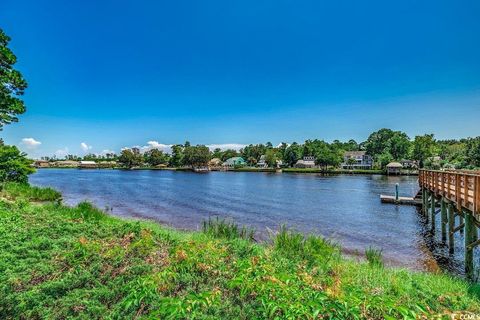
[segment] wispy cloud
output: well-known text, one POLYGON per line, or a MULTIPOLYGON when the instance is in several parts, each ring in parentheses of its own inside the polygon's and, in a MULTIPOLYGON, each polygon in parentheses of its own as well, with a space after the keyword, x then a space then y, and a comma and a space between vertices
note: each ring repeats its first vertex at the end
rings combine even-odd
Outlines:
POLYGON ((85 152, 86 152, 91 149, 92 149, 92 146, 91 146, 84 142, 83 141, 80 145, 81 149, 85 152))
POLYGON ((38 146, 42 144, 40 141, 36 140, 35 139, 30 137, 31 138, 23 138, 21 144, 26 146, 27 149, 34 149, 38 147, 38 146))
POLYGON ((107 149, 105 149, 99 154, 103 155, 110 154, 114 154, 115 152, 115 151, 107 149))
POLYGON ((137 146, 128 147, 124 147, 120 149, 122 150, 134 148, 139 148, 142 153, 153 149, 157 149, 170 154, 172 145, 170 144, 164 144, 160 143, 157 141, 148 141, 146 145, 142 146, 136 145, 137 146))
POLYGON ((55 151, 55 155, 60 158, 65 157, 68 153, 69 155, 69 151, 68 147, 64 147, 66 148, 58 149, 59 150, 55 151))
POLYGON ((213 150, 218 148, 222 150, 232 149, 237 151, 245 147, 247 145, 243 144, 231 143, 227 143, 225 144, 213 144, 205 145, 211 150, 213 150))
MULTIPOLYGON (((120 150, 135 148, 134 147, 139 149, 142 153, 153 149, 157 149, 167 153, 171 153, 171 147, 174 145, 170 144, 164 144, 157 141, 151 140, 153 141, 148 141, 146 145, 142 146, 136 145, 138 146, 124 147, 120 150)), ((232 149, 237 151, 245 147, 246 145, 244 144, 230 143, 227 143, 223 144, 212 144, 206 145, 209 149, 213 151, 215 149, 219 148, 222 150, 232 149)))

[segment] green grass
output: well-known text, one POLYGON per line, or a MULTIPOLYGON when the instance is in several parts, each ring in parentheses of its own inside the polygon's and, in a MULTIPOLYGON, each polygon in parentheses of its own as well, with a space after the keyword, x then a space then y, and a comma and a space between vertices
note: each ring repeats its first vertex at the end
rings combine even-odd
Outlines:
POLYGON ((61 194, 57 191, 51 188, 44 188, 34 187, 27 184, 18 183, 12 182, 8 182, 1 185, 0 197, 11 200, 22 199, 28 201, 57 201, 61 199, 61 194))
POLYGON ((250 231, 225 220, 210 220, 205 223, 203 232, 180 232, 149 222, 122 220, 108 215, 85 202, 73 208, 54 203, 34 205, 19 198, 15 201, 0 201, 0 318, 5 319, 197 319, 366 319, 431 318, 456 311, 480 313, 479 288, 455 277, 442 274, 413 273, 405 270, 384 268, 343 258, 338 247, 319 237, 303 235, 283 227, 265 244, 250 242, 250 231))
POLYGON ((367 261, 371 266, 383 268, 384 266, 383 260, 382 257, 382 250, 377 249, 370 247, 365 250, 365 254, 367 261))

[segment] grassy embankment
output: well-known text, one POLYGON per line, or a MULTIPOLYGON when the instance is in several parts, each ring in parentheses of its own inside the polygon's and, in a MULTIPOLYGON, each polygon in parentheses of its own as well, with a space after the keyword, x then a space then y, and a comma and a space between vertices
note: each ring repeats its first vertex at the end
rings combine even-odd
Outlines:
POLYGON ((117 318, 262 319, 333 318, 342 319, 372 318, 372 319, 446 316, 453 311, 467 311, 480 313, 479 288, 449 275, 414 273, 404 270, 384 268, 379 253, 369 249, 367 256, 369 262, 361 263, 342 258, 338 247, 319 237, 309 237, 284 229, 274 236, 270 244, 257 244, 251 241, 251 231, 223 221, 211 221, 204 223, 203 232, 183 232, 172 230, 151 222, 128 221, 109 216, 85 202, 72 208, 55 203, 60 195, 53 191, 10 184, 2 188, 0 206, 0 314, 3 319, 62 318, 117 318), (37 203, 49 200, 53 203, 37 203))

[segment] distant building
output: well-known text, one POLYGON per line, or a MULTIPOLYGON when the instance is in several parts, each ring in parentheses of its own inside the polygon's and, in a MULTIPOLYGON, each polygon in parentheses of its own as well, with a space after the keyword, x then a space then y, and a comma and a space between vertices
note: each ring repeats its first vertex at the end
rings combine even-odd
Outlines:
POLYGON ((96 163, 96 164, 98 168, 115 168, 117 166, 117 162, 115 161, 103 161, 96 163))
POLYGON ((414 160, 401 160, 400 163, 401 163, 403 168, 412 169, 418 169, 419 163, 418 165, 418 161, 414 160))
POLYGON ((313 156, 306 156, 302 159, 297 161, 295 165, 296 168, 314 168, 315 166, 315 157, 313 156))
POLYGON ((236 166, 242 166, 246 165, 246 161, 241 157, 234 157, 227 159, 223 164, 224 167, 232 168, 236 166))
POLYGON ((257 167, 262 168, 266 168, 268 167, 268 163, 267 165, 265 158, 265 155, 262 155, 256 165, 257 167))
POLYGON ((75 168, 79 166, 79 161, 67 160, 55 161, 52 165, 56 167, 69 168, 75 168))
POLYGON ((401 171, 403 167, 401 163, 397 162, 390 162, 386 167, 388 175, 401 174, 401 171))
POLYGON ((80 167, 78 168, 96 168, 98 167, 96 162, 94 161, 80 161, 78 166, 80 167))
POLYGON ((208 162, 208 166, 211 167, 220 167, 222 164, 222 162, 220 158, 213 158, 208 162))
POLYGON ((38 168, 42 168, 49 167, 50 165, 49 161, 43 160, 36 160, 33 165, 34 167, 38 168))
POLYGON ((340 166, 344 169, 372 169, 373 165, 373 158, 364 151, 349 151, 344 153, 344 158, 343 162, 340 166))

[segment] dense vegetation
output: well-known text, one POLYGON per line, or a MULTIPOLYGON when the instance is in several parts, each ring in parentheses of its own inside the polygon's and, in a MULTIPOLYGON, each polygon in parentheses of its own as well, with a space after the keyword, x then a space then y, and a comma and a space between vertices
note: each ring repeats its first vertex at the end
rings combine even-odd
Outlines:
POLYGON ((312 236, 307 237, 284 228, 272 237, 271 243, 263 245, 251 241, 252 231, 228 222, 212 220, 205 223, 202 232, 187 233, 171 230, 150 222, 127 221, 112 217, 86 203, 71 208, 56 204, 32 204, 29 199, 57 199, 49 189, 43 197, 40 190, 29 191, 28 186, 6 185, 1 196, 9 198, 0 202, 0 313, 4 319, 61 318, 99 319, 104 318, 221 319, 327 318, 346 319, 368 318, 372 319, 428 317, 450 314, 455 311, 480 313, 479 288, 447 275, 416 273, 383 267, 379 251, 367 250, 368 262, 362 263, 342 258, 338 247, 321 238, 312 236))
MULTIPOLYGON (((18 121, 18 115, 24 113, 26 109, 23 100, 20 99, 27 87, 27 83, 20 72, 14 68, 17 58, 8 46, 10 39, 0 27, 0 132, 6 124, 18 121)), ((27 182, 28 174, 33 173, 35 170, 31 167, 32 161, 27 159, 25 153, 20 152, 16 146, 11 146, 5 145, 2 139, 0 139, 0 182, 12 181, 27 182)))
MULTIPOLYGON (((152 149, 143 153, 129 149, 122 150, 120 156, 113 153, 102 155, 88 154, 83 157, 68 155, 65 159, 74 160, 93 160, 98 162, 115 160, 127 167, 163 165, 173 167, 205 166, 213 157, 224 161, 232 157, 243 157, 250 166, 255 166, 263 155, 268 167, 274 167, 280 159, 285 167, 292 167, 299 160, 306 156, 314 156, 318 166, 324 170, 337 167, 344 161, 344 152, 349 151, 365 151, 374 158, 375 169, 379 170, 384 169, 389 162, 408 159, 418 161, 420 166, 435 169, 445 168, 454 169, 474 169, 480 167, 480 137, 455 140, 436 140, 432 134, 417 136, 412 140, 404 132, 387 129, 380 129, 370 135, 366 141, 358 143, 354 140, 343 142, 336 140, 330 143, 318 139, 312 140, 307 140, 302 144, 294 142, 290 144, 282 143, 275 147, 269 141, 265 144, 251 144, 237 151, 232 149, 222 150, 218 148, 211 151, 204 145, 192 146, 188 141, 183 144, 172 145, 170 154, 157 149, 152 149)), ((45 157, 51 161, 57 159, 45 157)))

